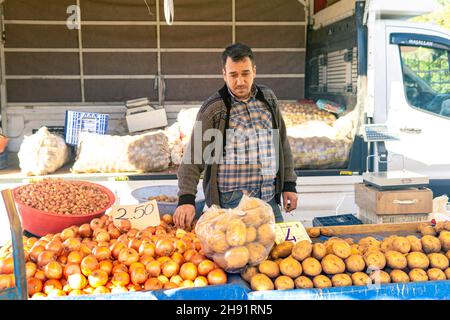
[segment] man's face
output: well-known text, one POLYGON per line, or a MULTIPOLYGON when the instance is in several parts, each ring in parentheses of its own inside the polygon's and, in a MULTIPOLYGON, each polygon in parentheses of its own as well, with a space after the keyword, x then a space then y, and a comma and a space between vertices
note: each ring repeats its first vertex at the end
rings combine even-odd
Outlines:
POLYGON ((231 91, 237 98, 241 99, 245 99, 249 97, 255 76, 256 76, 256 66, 253 65, 251 60, 247 56, 245 59, 235 62, 229 56, 226 61, 225 67, 223 69, 223 74, 224 80, 231 91))

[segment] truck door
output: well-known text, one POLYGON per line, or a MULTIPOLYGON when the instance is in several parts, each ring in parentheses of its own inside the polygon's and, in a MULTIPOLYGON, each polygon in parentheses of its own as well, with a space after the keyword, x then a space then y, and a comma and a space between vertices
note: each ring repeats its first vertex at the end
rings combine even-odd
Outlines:
MULTIPOLYGON (((448 34, 440 34, 435 30, 426 35, 417 33, 417 29, 404 27, 405 28, 386 26, 387 46, 386 50, 387 110, 387 123, 399 133, 400 141, 386 143, 388 149, 391 153, 399 153, 405 156, 406 169, 419 171, 432 176, 433 168, 441 167, 434 174, 446 172, 450 176, 450 153, 448 149, 448 138, 450 134, 450 83, 449 62, 450 38, 448 34)), ((400 162, 394 161, 388 169, 399 169, 400 162)))

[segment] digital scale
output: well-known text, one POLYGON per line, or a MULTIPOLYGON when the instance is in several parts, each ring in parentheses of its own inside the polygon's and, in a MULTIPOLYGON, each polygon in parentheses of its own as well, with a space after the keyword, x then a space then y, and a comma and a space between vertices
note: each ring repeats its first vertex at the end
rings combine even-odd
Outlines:
POLYGON ((374 172, 368 172, 368 166, 369 158, 373 157, 377 159, 378 164, 388 162, 387 151, 385 145, 385 141, 395 141, 400 140, 398 133, 389 131, 387 124, 365 124, 363 134, 365 142, 375 142, 377 146, 377 155, 369 155, 366 160, 366 171, 363 175, 363 182, 367 185, 373 186, 380 190, 391 190, 411 188, 423 188, 428 186, 429 182, 429 177, 413 172, 405 170, 404 159, 403 160, 403 170, 382 171, 374 172))

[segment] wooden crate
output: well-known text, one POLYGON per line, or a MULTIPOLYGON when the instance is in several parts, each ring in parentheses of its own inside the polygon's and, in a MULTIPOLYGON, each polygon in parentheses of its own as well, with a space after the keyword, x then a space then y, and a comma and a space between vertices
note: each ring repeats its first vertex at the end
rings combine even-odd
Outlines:
POLYGON ((369 187, 362 183, 358 184, 355 184, 355 201, 359 208, 372 212, 378 215, 409 214, 427 214, 432 212, 432 205, 433 195, 431 190, 427 188, 420 189, 416 188, 412 188, 399 190, 395 190, 381 191, 373 187, 369 187))
MULTIPOLYGON (((381 224, 366 224, 360 225, 338 226, 334 226, 320 227, 321 230, 323 228, 331 231, 332 235, 339 237, 346 235, 367 235, 367 236, 379 234, 402 234, 420 235, 417 230, 420 224, 431 225, 431 222, 413 222, 411 223, 403 223, 381 224)), ((307 231, 313 228, 306 228, 307 231)))

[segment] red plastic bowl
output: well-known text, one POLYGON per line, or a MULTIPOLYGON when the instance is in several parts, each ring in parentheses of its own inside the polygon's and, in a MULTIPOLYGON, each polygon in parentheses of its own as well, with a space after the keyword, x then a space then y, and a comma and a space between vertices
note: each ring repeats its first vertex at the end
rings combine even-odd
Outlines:
POLYGON ((34 235, 39 236, 44 236, 49 233, 53 234, 61 232, 64 229, 74 225, 79 225, 90 222, 93 219, 102 216, 108 208, 109 208, 115 203, 115 197, 112 191, 101 185, 84 181, 71 181, 82 184, 88 184, 99 188, 108 195, 109 201, 108 205, 105 208, 98 211, 87 214, 73 215, 63 215, 44 211, 33 208, 22 203, 18 199, 17 191, 23 186, 17 187, 13 189, 13 194, 21 219, 23 228, 34 235))

